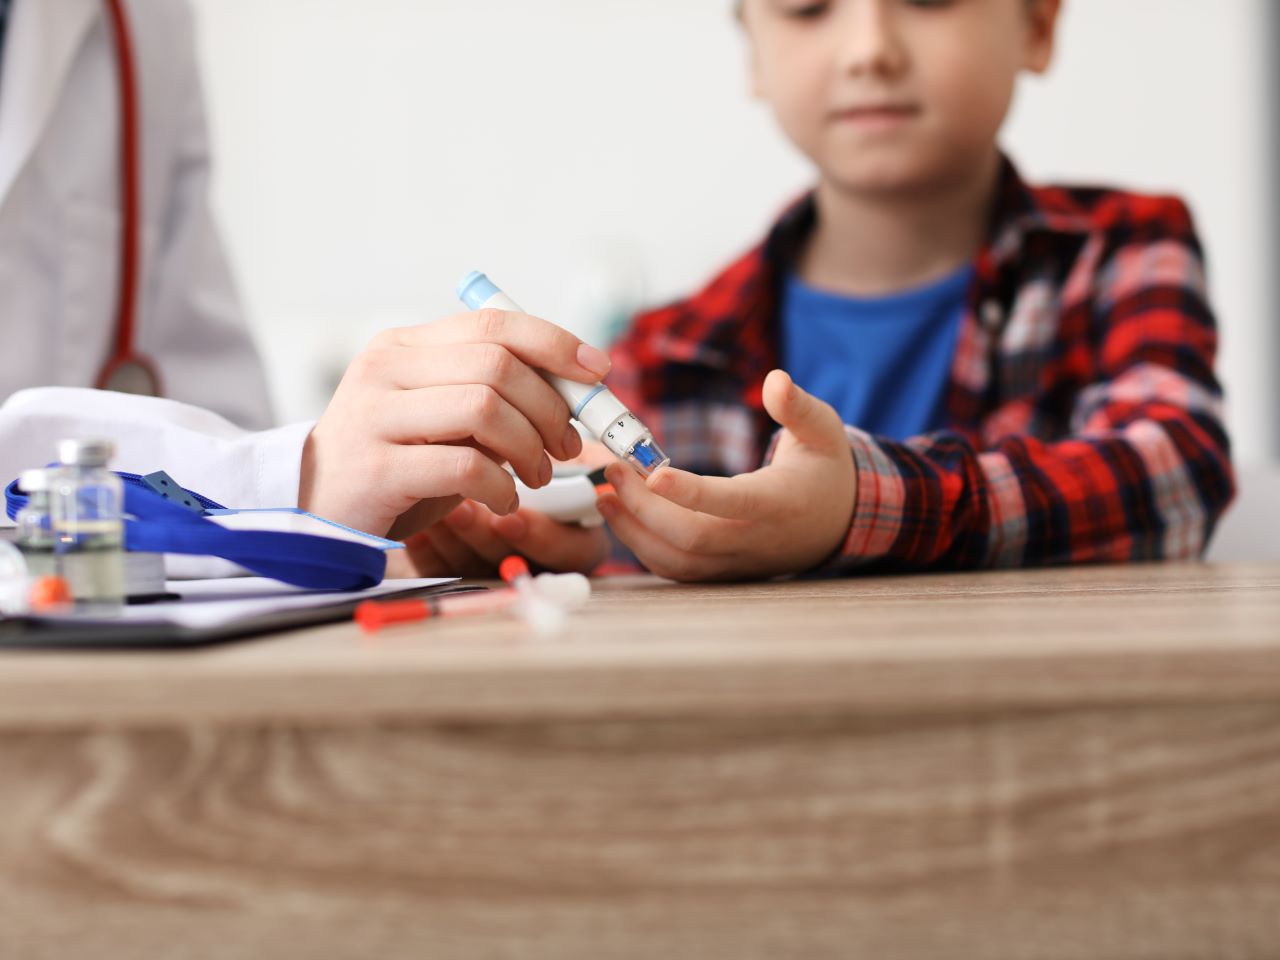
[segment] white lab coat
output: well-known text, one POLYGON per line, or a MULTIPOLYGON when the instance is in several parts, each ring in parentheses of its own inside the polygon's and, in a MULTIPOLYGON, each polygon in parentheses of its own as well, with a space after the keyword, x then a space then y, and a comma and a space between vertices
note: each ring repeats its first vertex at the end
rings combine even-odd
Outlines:
POLYGON ((310 424, 265 431, 272 418, 262 366, 247 329, 209 206, 209 149, 190 9, 184 0, 128 0, 140 95, 142 142, 143 263, 136 346, 156 362, 169 400, 100 393, 90 388, 110 351, 117 307, 120 221, 118 73, 104 0, 17 0, 10 25, 0 83, 0 398, 0 483, 53 459, 59 437, 105 435, 117 443, 116 468, 142 473, 164 468, 178 481, 232 507, 295 505, 301 449, 310 424))

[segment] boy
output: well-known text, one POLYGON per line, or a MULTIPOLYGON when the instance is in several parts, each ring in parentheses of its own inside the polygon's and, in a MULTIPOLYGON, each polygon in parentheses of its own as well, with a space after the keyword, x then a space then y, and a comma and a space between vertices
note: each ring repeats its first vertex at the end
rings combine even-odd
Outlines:
MULTIPOLYGON (((608 469, 617 494, 599 502, 614 534, 652 571, 681 581, 759 577, 819 570, 923 570, 1194 557, 1203 549, 1234 488, 1213 365, 1217 332, 1205 295, 1201 249, 1180 201, 1090 189, 1034 188, 1023 183, 995 144, 1020 71, 1045 72, 1053 50, 1060 0, 744 0, 739 12, 749 41, 756 93, 770 103, 783 130, 818 169, 818 187, 781 219, 766 241, 690 300, 642 316, 615 349, 611 387, 655 432, 676 465, 645 481, 619 464, 608 469), (784 428, 769 447, 773 419, 784 428)), ((519 525, 510 519, 484 527, 468 514, 466 537, 481 552, 498 550, 483 538, 519 525)), ((576 531, 561 544, 586 544, 576 531)))

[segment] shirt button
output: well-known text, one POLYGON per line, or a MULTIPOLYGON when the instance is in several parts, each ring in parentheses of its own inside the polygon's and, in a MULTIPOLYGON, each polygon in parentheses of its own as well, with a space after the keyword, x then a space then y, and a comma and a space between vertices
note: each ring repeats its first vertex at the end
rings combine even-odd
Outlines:
POLYGON ((994 332, 1000 327, 1004 319, 1004 310, 999 301, 993 298, 983 301, 980 307, 980 319, 983 326, 989 331, 994 332))

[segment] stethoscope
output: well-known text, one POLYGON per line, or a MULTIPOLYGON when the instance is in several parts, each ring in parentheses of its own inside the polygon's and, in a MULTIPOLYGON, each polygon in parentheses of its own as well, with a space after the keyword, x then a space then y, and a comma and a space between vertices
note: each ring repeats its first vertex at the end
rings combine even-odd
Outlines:
POLYGON ((110 355, 99 373, 95 387, 125 393, 159 396, 162 392, 161 379, 154 361, 136 349, 135 338, 141 259, 141 192, 140 109, 133 44, 123 0, 104 0, 116 50, 120 121, 120 184, 121 224, 119 270, 119 296, 110 355))

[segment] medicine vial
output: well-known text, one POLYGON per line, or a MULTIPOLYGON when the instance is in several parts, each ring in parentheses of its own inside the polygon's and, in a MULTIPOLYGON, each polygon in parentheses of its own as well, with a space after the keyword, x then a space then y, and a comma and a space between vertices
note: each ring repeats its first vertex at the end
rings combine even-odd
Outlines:
POLYGON ((50 515, 59 570, 69 587, 78 613, 105 614, 120 611, 125 599, 125 574, 123 544, 123 484, 107 467, 114 453, 114 446, 106 440, 63 440, 58 447, 60 466, 51 472, 50 495, 50 515))
POLYGON ((19 479, 19 487, 28 496, 27 504, 16 515, 16 545, 24 556, 29 576, 35 578, 58 575, 55 541, 52 526, 50 503, 51 471, 43 469, 24 470, 19 479))

